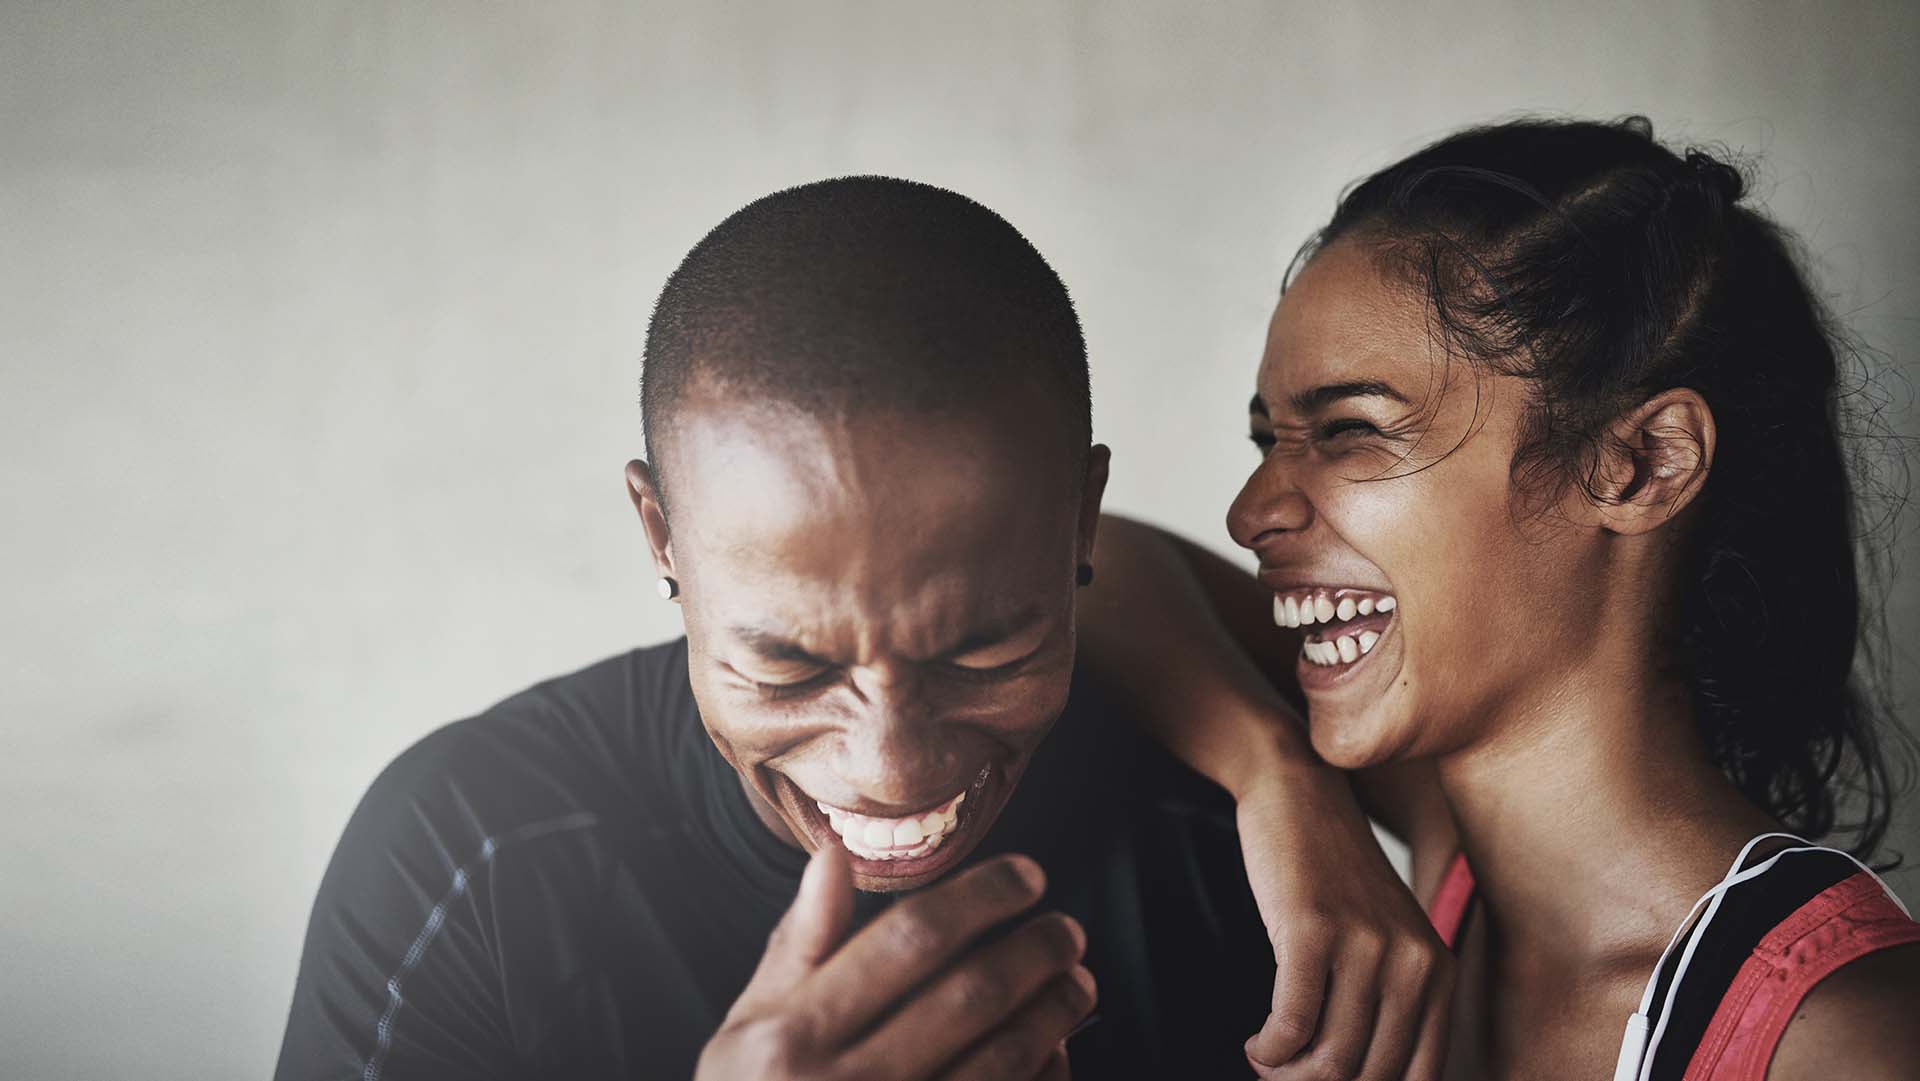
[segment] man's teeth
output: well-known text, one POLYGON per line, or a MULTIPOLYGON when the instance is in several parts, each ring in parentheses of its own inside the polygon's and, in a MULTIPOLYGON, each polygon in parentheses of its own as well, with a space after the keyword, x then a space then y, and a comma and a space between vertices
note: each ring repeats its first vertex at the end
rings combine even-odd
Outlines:
POLYGON ((856 856, 871 860, 917 859, 939 847, 955 828, 960 807, 968 793, 962 791, 940 806, 923 814, 901 818, 879 818, 858 814, 816 801, 847 849, 856 856))

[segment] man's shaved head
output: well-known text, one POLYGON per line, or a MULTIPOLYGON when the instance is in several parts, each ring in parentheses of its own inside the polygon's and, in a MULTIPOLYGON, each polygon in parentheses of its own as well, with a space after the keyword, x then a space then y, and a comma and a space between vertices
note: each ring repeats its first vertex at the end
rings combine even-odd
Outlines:
POLYGON ((762 197, 726 219, 697 244, 670 277, 654 308, 645 345, 642 402, 648 457, 663 488, 678 406, 692 394, 716 395, 747 408, 794 407, 823 420, 850 419, 878 409, 927 414, 986 412, 1010 397, 1045 399, 1057 412, 1064 465, 1081 466, 1090 440, 1090 403, 1085 343, 1069 297, 1061 281, 1031 244, 1003 218, 970 199, 929 184, 866 175, 815 182, 762 197))

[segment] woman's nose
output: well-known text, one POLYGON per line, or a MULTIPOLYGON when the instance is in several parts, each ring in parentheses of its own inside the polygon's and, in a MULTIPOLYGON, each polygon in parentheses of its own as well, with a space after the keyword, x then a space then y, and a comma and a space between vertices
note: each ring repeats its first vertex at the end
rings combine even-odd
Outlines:
POLYGON ((1227 525, 1233 540, 1242 547, 1258 552, 1262 547, 1283 536, 1304 530, 1312 524, 1314 516, 1313 505, 1296 482, 1292 470, 1279 454, 1270 454, 1249 477, 1227 511, 1227 525))

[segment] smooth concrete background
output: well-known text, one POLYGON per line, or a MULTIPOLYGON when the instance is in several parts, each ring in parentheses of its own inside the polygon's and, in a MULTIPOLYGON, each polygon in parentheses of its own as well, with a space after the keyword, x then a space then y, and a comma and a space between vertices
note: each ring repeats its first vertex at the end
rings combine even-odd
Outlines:
MULTIPOLYGON (((598 3, 6 3, 0 7, 0 495, 5 499, 0 814, 0 1077, 21 1078, 260 1078, 275 1054, 310 896, 345 816, 378 767, 419 735, 540 678, 677 631, 676 610, 653 599, 620 468, 640 448, 635 381, 647 307, 670 268, 707 227, 754 196, 798 181, 861 170, 903 174, 969 192, 1023 227, 1074 288, 1094 352, 1097 434, 1116 448, 1112 504, 1229 551, 1222 512, 1252 461, 1242 423, 1264 322, 1285 261, 1349 180, 1456 126, 1526 110, 1649 114, 1665 137, 1721 141, 1765 156, 1757 192, 1808 239, 1824 284, 1859 335, 1912 372, 1920 354, 1920 250, 1916 251, 1920 8, 1906 3, 1541 3, 1128 5, 815 3, 778 8, 598 3)), ((1894 597, 1896 636, 1920 634, 1920 596, 1894 597)), ((1920 693, 1912 646, 1899 659, 1908 718, 1920 693)), ((1897 836, 1920 851, 1920 805, 1908 801, 1897 836)), ((1920 435, 1920 418, 1900 396, 1889 419, 1920 435)), ((1911 523, 1898 542, 1909 567, 1920 553, 1911 523)))

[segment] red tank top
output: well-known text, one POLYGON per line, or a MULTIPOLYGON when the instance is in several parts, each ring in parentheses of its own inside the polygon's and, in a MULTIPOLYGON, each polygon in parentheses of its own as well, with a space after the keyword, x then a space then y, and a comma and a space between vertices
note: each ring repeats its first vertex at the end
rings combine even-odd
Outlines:
MULTIPOLYGON (((1721 998, 1686 1067, 1683 1081, 1763 1081, 1777 1044, 1803 999, 1821 980, 1848 963, 1879 950, 1920 942, 1920 924, 1906 916, 1870 874, 1860 871, 1819 892, 1766 933, 1741 964, 1721 998)), ((1429 907, 1431 921, 1445 943, 1453 948, 1461 935, 1475 899, 1475 881, 1463 853, 1449 867, 1429 907)))

